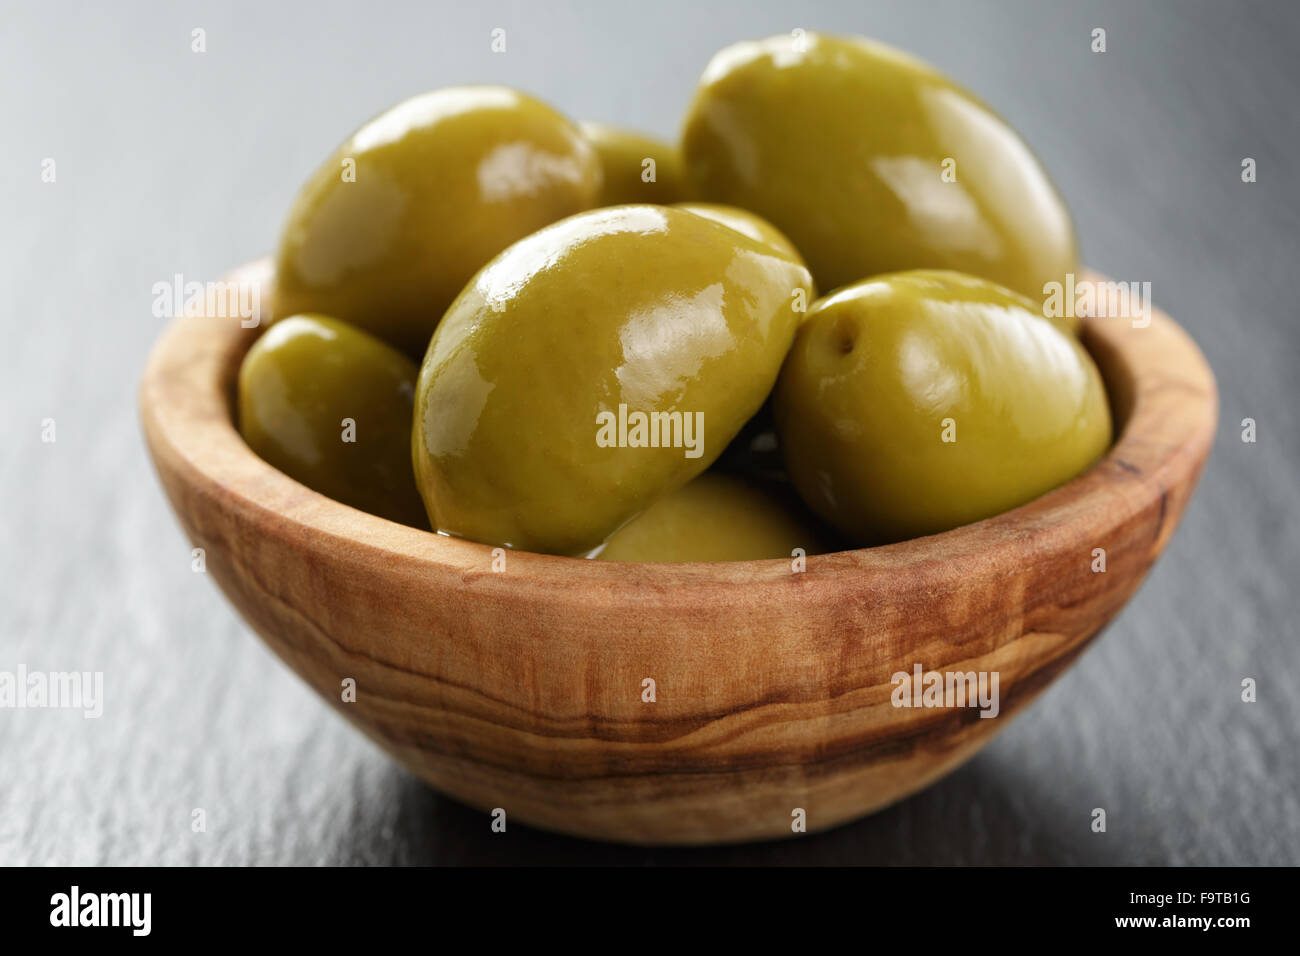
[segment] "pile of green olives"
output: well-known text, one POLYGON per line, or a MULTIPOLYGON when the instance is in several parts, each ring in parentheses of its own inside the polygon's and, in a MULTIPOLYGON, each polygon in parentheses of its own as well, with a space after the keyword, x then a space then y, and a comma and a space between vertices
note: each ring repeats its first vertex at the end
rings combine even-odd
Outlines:
POLYGON ((707 66, 687 111, 679 146, 605 123, 575 122, 541 101, 503 86, 460 86, 415 96, 366 123, 321 164, 295 197, 276 252, 275 319, 245 355, 238 382, 238 426, 252 450, 291 477, 341 502, 400 523, 501 547, 614 561, 719 561, 793 557, 931 535, 1014 508, 1083 473, 1110 446, 1113 426, 1101 376, 1069 323, 1045 316, 1044 287, 1078 271, 1077 244, 1067 207, 1027 145, 986 104, 927 65, 871 40, 799 32, 722 49, 707 66))

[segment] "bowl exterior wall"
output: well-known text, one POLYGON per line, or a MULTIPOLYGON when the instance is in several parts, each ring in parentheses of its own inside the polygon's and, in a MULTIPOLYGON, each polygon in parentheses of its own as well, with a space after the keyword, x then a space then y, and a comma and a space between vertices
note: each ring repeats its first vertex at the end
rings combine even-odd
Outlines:
POLYGON ((147 441, 167 496, 193 546, 206 548, 208 570, 252 629, 321 696, 404 765, 441 791, 482 810, 504 809, 507 819, 588 838, 647 844, 699 844, 775 838, 831 827, 893 803, 944 775, 984 745, 1072 662, 1130 598, 1177 525, 1208 453, 1217 408, 1212 377, 1194 345, 1171 320, 1159 315, 1148 329, 1089 319, 1084 338, 1101 366, 1125 426, 1110 454, 1085 475, 1020 509, 952 532, 880 548, 783 561, 706 565, 629 565, 506 552, 398 526, 326 499, 272 469, 246 449, 231 423, 230 394, 239 361, 255 333, 209 319, 178 319, 155 350, 141 390, 147 441), (983 717, 979 706, 896 707, 898 675, 922 671, 997 674, 997 716, 983 717), (355 681, 355 701, 344 701, 347 679, 355 681))

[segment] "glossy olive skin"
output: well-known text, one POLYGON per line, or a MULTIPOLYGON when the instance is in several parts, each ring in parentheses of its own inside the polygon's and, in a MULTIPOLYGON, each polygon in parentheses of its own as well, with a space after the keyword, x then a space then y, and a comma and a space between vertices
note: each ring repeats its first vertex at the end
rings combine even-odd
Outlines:
POLYGON ((809 312, 783 368, 774 396, 775 419, 790 479, 811 509, 860 547, 939 532, 1014 508, 1081 474, 1099 458, 1111 443, 1112 423, 1102 380, 1091 358, 1074 337, 1038 314, 1029 300, 985 280, 950 272, 915 271, 877 277, 848 287, 818 301, 809 312))
MULTIPOLYGON (((764 482, 786 483, 787 479, 772 421, 770 402, 766 402, 742 429, 720 458, 718 464, 721 469, 764 482)), ((674 206, 716 221, 770 246, 802 265, 807 265, 789 238, 768 221, 746 210, 722 204, 695 202, 681 202, 674 206)), ((809 296, 816 297, 815 283, 809 296)))
POLYGON ((820 288, 825 292, 876 274, 915 268, 953 269, 983 276, 1041 301, 1044 284, 1077 270, 1076 240, 1068 211, 1040 164, 1016 133, 978 99, 924 63, 868 39, 809 34, 736 44, 719 52, 705 70, 684 125, 682 148, 690 197, 740 206, 762 215, 789 236, 806 259, 820 288), (955 182, 944 181, 944 160, 955 160, 955 182))
POLYGON ((802 549, 804 555, 820 553, 827 549, 821 530, 804 514, 801 505, 734 476, 708 471, 658 501, 610 537, 597 556, 600 560, 655 562, 709 562, 793 558, 796 549, 802 549))
POLYGON ((437 90, 406 100, 362 126, 316 170, 297 195, 284 228, 276 258, 276 315, 315 311, 333 315, 377 336, 418 359, 447 306, 479 268, 516 239, 596 203, 601 183, 600 161, 575 124, 537 100, 505 87, 471 86, 437 90), (344 181, 345 160, 355 161, 355 181, 344 181))
POLYGON ((603 184, 597 205, 604 206, 642 203, 671 204, 685 198, 681 158, 676 146, 645 134, 593 121, 584 121, 579 126, 583 134, 596 150, 603 173, 603 184), (654 159, 654 181, 646 181, 650 173, 645 159, 654 159))
POLYGON ((238 383, 239 430, 254 453, 297 481, 345 504, 409 526, 429 528, 410 466, 409 441, 417 368, 410 359, 381 341, 335 319, 319 315, 295 315, 273 325, 254 343, 241 364, 238 383))
POLYGON ((490 544, 569 555, 585 555, 655 500, 691 480, 714 460, 769 393, 801 317, 792 307, 797 289, 805 295, 811 282, 807 270, 771 249, 713 221, 671 207, 638 205, 605 208, 574 216, 518 242, 481 271, 452 305, 432 341, 419 375, 412 445, 417 480, 434 529, 490 544), (647 430, 635 430, 633 414, 682 413, 679 423, 652 448, 647 430))
POLYGON ((676 203, 676 208, 683 209, 716 221, 740 232, 755 240, 771 246, 794 261, 806 266, 802 256, 787 236, 765 219, 746 210, 722 204, 695 202, 676 203))

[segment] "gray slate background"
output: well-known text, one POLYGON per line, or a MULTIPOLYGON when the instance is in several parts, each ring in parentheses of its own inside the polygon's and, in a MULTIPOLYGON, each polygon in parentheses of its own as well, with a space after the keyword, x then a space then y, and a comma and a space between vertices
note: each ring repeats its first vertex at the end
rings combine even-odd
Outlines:
POLYGON ((6 0, 0 31, 0 391, 0 670, 103 670, 107 701, 99 721, 68 712, 0 710, 0 863, 803 863, 1300 864, 1300 654, 1297 650, 1300 487, 1297 481, 1297 274, 1300 6, 1294 3, 790 2, 517 3, 56 3, 6 0), (151 285, 178 272, 203 280, 269 249, 293 191, 319 159, 361 121, 416 90, 485 80, 524 87, 573 114, 673 135, 696 76, 717 47, 798 27, 874 35, 934 62, 997 106, 1039 152, 1072 205, 1090 263, 1120 279, 1151 280, 1156 301, 1194 334, 1220 378, 1223 425, 1201 489, 1169 551, 1120 620, 1079 663, 972 763, 921 795, 863 822, 794 842, 714 850, 658 851, 585 844, 515 826, 491 836, 486 818, 437 795, 392 764, 312 696, 237 619, 208 578, 191 573, 188 550, 147 462, 135 411, 135 383, 161 322, 150 315, 151 285), (1089 812, 1106 807, 1110 832, 1091 834, 1089 812), (1257 677, 1259 703, 1240 703, 1239 683, 1257 677), (507 28, 508 53, 489 52, 489 31, 507 28), (1256 418, 1259 442, 1242 444, 1238 422, 1256 418), (1090 53, 1090 30, 1107 28, 1108 52, 1090 53), (193 807, 208 810, 208 833, 189 832, 193 807), (1240 182, 1242 157, 1258 160, 1258 183, 1240 182), (40 421, 56 418, 58 442, 41 444, 40 421), (207 30, 207 53, 190 52, 191 28, 207 30), (43 158, 57 159, 57 183, 39 181, 43 158))

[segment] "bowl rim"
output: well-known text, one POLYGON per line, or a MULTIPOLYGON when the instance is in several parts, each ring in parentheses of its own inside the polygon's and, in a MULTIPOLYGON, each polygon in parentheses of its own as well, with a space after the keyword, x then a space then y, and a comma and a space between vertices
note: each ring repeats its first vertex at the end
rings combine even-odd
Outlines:
MULTIPOLYGON (((1101 368, 1119 433, 1107 453, 1085 473, 1017 508, 937 534, 886 545, 806 556, 802 574, 812 580, 849 573, 881 573, 904 570, 922 574, 938 565, 957 566, 971 562, 1011 565, 1029 558, 1050 539, 1065 542, 1095 526, 1102 514, 1113 523, 1142 510, 1173 488, 1204 465, 1217 427, 1217 390, 1211 370, 1193 340, 1169 316, 1152 307, 1148 326, 1136 327, 1128 318, 1083 317, 1079 336, 1101 368)), ((148 446, 161 475, 174 472, 190 491, 233 509, 255 511, 260 533, 271 533, 338 549, 354 561, 414 563, 414 568, 466 574, 491 573, 496 550, 492 546, 405 526, 351 507, 307 488, 258 457, 244 442, 233 422, 233 393, 239 362, 266 324, 244 329, 238 317, 203 315, 174 318, 153 347, 140 382, 139 405, 148 446)), ((689 603, 698 590, 768 583, 791 577, 791 558, 722 562, 640 563, 606 561, 506 550, 509 578, 532 577, 547 587, 595 589, 662 603, 689 603)), ((230 271, 223 282, 258 283, 265 303, 274 280, 271 259, 263 258, 230 271)), ((1081 278, 1106 281, 1099 273, 1081 270, 1081 278)))

